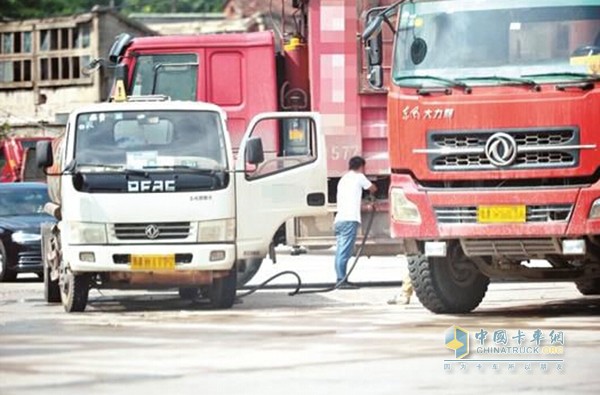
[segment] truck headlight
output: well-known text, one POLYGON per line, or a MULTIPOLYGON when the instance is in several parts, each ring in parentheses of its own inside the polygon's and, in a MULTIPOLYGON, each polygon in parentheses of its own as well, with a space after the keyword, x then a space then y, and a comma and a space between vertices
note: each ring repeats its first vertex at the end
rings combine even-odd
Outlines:
POLYGON ((597 199, 592 205, 590 211, 589 218, 592 219, 600 219, 600 199, 597 199))
POLYGON ((42 239, 40 234, 29 233, 20 231, 17 232, 13 233, 11 237, 14 242, 18 244, 24 244, 29 243, 38 242, 42 239))
POLYGON ((97 223, 75 222, 69 222, 69 234, 68 243, 74 245, 97 244, 107 244, 107 235, 106 224, 97 223))
POLYGON ((221 220, 203 221, 198 223, 198 232, 197 241, 202 243, 221 242, 230 242, 235 240, 235 219, 222 219, 221 220))
POLYGON ((413 202, 409 201, 405 194, 403 190, 398 188, 392 188, 391 194, 392 218, 396 221, 416 224, 420 224, 422 220, 417 206, 413 202))

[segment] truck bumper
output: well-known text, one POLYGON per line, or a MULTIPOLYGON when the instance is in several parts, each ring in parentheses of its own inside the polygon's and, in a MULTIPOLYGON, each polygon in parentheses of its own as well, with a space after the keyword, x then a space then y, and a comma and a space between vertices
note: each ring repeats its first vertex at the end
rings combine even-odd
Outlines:
POLYGON ((131 272, 130 255, 159 255, 174 254, 176 258, 176 271, 220 271, 229 270, 234 266, 235 258, 235 244, 172 244, 149 245, 70 245, 63 249, 64 258, 73 272, 131 272), (223 259, 211 260, 211 254, 224 256, 223 259), (93 263, 90 258, 92 253, 94 257, 93 263))
POLYGON ((600 235, 600 219, 589 219, 591 207, 595 200, 600 199, 600 181, 588 187, 559 188, 479 190, 458 189, 448 190, 429 190, 420 188, 409 175, 392 175, 391 188, 401 188, 405 194, 406 198, 418 208, 421 218, 421 223, 404 223, 391 218, 391 233, 394 238, 422 240, 505 238, 572 238, 590 235, 600 235), (572 207, 569 215, 563 220, 498 224, 481 224, 470 222, 441 223, 435 209, 472 208, 482 205, 518 205, 533 206, 564 206, 572 207))

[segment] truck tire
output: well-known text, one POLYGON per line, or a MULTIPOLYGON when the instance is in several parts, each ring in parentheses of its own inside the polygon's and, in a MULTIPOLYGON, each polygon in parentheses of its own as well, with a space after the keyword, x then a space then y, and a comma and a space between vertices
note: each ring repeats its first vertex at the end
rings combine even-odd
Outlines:
POLYGON ((186 300, 193 300, 197 299, 200 295, 200 288, 196 287, 188 287, 184 288, 179 288, 179 295, 181 299, 186 300))
POLYGON ((416 294, 422 304, 430 311, 437 314, 460 314, 470 312, 480 304, 487 290, 489 283, 489 278, 483 275, 472 262, 460 252, 453 257, 439 258, 429 258, 422 256, 409 257, 409 274, 416 294))
POLYGON ((240 288, 247 284, 257 273, 262 265, 263 259, 250 259, 244 262, 246 264, 239 267, 243 267, 244 270, 238 270, 237 275, 237 287, 240 288))
POLYGON ((212 285, 208 289, 207 295, 210 302, 211 307, 215 309, 228 309, 232 307, 235 301, 237 288, 236 283, 237 271, 234 267, 230 272, 230 274, 225 277, 219 278, 214 280, 212 285))
POLYGON ((62 304, 67 313, 78 312, 83 312, 87 305, 90 286, 90 276, 87 274, 74 274, 67 268, 65 273, 61 275, 60 287, 62 304))
POLYGON ((596 295, 600 294, 600 278, 595 278, 593 279, 588 279, 580 280, 575 282, 577 288, 582 295, 596 295))
POLYGON ((4 245, 0 241, 0 282, 10 282, 15 281, 17 277, 17 273, 8 267, 8 259, 4 245))
POLYGON ((45 262, 44 264, 43 274, 44 290, 44 298, 47 303, 52 304, 61 302, 61 295, 59 283, 58 279, 53 281, 51 278, 50 269, 45 262))

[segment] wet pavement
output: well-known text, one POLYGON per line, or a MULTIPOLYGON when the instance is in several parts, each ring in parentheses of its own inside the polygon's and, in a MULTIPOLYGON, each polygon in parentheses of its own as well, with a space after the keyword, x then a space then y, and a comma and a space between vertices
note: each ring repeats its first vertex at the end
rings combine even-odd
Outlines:
MULTIPOLYGON (((488 393, 600 394, 600 376, 597 372, 600 358, 600 297, 582 297, 571 283, 493 283, 481 306, 473 314, 461 316, 436 316, 424 309, 415 298, 409 306, 391 306, 386 304, 396 288, 365 288, 355 291, 341 290, 326 294, 289 297, 284 290, 260 292, 249 297, 229 311, 212 311, 201 302, 182 302, 174 292, 110 291, 92 291, 90 304, 86 313, 67 315, 59 305, 48 306, 43 302, 42 283, 28 281, 0 285, 0 394, 139 394, 230 393, 253 394, 399 394, 471 394, 488 393), (505 329, 511 338, 520 330, 526 334, 527 345, 536 345, 532 335, 538 328, 543 334, 541 345, 551 345, 550 332, 563 332, 564 355, 512 356, 537 360, 544 358, 544 362, 509 362, 476 362, 493 356, 476 354, 480 328, 489 331, 485 346, 494 346, 493 331, 505 329), (463 362, 443 362, 454 358, 454 352, 444 347, 444 333, 452 324, 470 330, 471 354, 463 362)), ((333 275, 329 256, 305 256, 300 258, 283 257, 278 265, 261 268, 257 282, 280 270, 296 268, 307 281, 329 281, 333 275)), ((395 258, 365 260, 357 270, 354 281, 399 281, 406 267, 395 258)))

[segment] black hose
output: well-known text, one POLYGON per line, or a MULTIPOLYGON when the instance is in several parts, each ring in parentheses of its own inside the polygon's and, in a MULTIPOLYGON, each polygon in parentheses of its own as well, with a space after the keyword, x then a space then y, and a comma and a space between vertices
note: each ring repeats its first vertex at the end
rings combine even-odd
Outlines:
POLYGON ((250 295, 264 288, 267 284, 280 277, 287 275, 294 276, 297 282, 296 288, 293 291, 288 293, 289 296, 293 296, 307 294, 327 293, 336 290, 347 281, 349 277, 357 266, 359 260, 362 255, 374 221, 375 213, 375 207, 373 204, 365 232, 363 238, 356 255, 353 263, 343 279, 339 281, 334 285, 326 288, 306 290, 302 290, 302 280, 299 274, 294 271, 283 271, 269 278, 260 284, 241 294, 237 295, 237 298, 240 299, 250 295))

